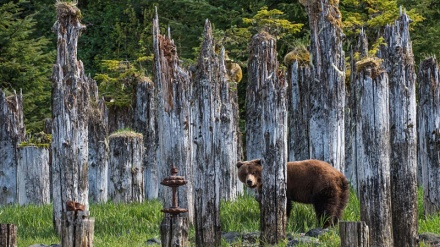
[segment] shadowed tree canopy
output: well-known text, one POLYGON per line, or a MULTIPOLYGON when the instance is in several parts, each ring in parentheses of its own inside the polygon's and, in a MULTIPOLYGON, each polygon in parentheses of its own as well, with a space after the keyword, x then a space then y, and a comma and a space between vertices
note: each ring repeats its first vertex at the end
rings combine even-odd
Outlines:
MULTIPOLYGON (((308 23, 306 11, 299 1, 275 0, 256 1, 252 0, 237 1, 221 0, 163 0, 159 1, 145 0, 95 0, 78 0, 78 6, 82 14, 82 23, 87 27, 78 42, 78 58, 83 61, 88 75, 99 80, 98 74, 117 80, 128 80, 122 75, 128 71, 113 71, 107 66, 108 61, 119 61, 135 70, 138 76, 152 76, 152 21, 155 5, 161 17, 160 28, 163 34, 170 27, 172 35, 184 66, 193 65, 201 45, 201 36, 205 19, 209 19, 213 27, 213 35, 217 43, 224 46, 227 54, 243 68, 243 81, 247 81, 247 46, 252 35, 263 29, 277 37, 277 49, 280 62, 288 52, 298 47, 306 47, 310 44, 308 25, 300 26, 308 23)), ((42 129, 41 120, 50 116, 50 87, 49 78, 56 45, 56 36, 52 33, 51 28, 55 20, 55 0, 24 1, 20 0, 11 1, 3 0, 0 5, 0 87, 7 92, 23 89, 25 121, 30 131, 37 132, 42 129)), ((413 22, 412 36, 416 61, 426 54, 434 55, 439 53, 440 44, 437 40, 440 29, 436 23, 439 13, 439 0, 408 1, 398 0, 371 0, 341 0, 339 4, 343 20, 343 30, 346 35, 346 48, 350 45, 362 27, 368 35, 371 47, 377 47, 385 24, 392 22, 399 13, 399 6, 403 5, 413 22)), ((246 83, 242 83, 238 86, 239 102, 243 100, 246 83)), ((100 91, 108 94, 100 84, 100 91)))
POLYGON ((47 52, 47 48, 50 44, 49 39, 45 37, 38 36, 36 27, 37 21, 34 14, 27 15, 24 10, 22 4, 16 4, 10 2, 0 6, 0 88, 8 94, 22 90, 23 92, 25 123, 29 128, 42 128, 43 124, 43 119, 50 116, 50 99, 51 85, 49 78, 51 71, 51 66, 55 57, 53 52, 47 52))

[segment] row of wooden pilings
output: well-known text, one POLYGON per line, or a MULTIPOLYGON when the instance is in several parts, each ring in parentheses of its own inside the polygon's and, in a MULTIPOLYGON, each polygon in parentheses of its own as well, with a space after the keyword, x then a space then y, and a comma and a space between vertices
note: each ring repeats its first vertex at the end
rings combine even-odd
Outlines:
MULTIPOLYGON (((187 217, 181 217, 180 214, 188 212, 188 209, 178 207, 177 187, 184 185, 188 182, 183 176, 177 176, 178 170, 174 166, 171 170, 171 175, 163 180, 161 184, 172 188, 172 207, 161 210, 166 214, 161 224, 160 229, 162 246, 189 246, 188 237, 188 233, 189 225, 187 217)), ((94 231, 94 218, 90 218, 90 212, 85 210, 85 206, 77 202, 69 201, 65 204, 67 212, 63 213, 62 217, 61 238, 61 246, 66 247, 76 246, 89 247, 93 247, 94 231)), ((340 229, 341 247, 365 247, 369 246, 369 230, 365 222, 343 222, 340 222, 340 229)), ((0 246, 5 247, 17 247, 17 226, 12 224, 0 224, 0 246)))
MULTIPOLYGON (((102 175, 98 180, 95 169, 93 174, 89 169, 89 176, 93 175, 94 181, 88 182, 101 191, 100 197, 116 202, 141 202, 145 199, 144 192, 144 177, 142 159, 143 148, 142 143, 142 134, 133 132, 125 135, 123 131, 111 135, 109 139, 109 146, 110 152, 108 165, 100 168, 99 172, 107 176, 102 175)), ((18 147, 18 162, 16 176, 13 181, 17 183, 9 186, 16 189, 16 200, 9 203, 17 203, 21 205, 35 204, 39 205, 51 203, 51 189, 52 187, 50 175, 50 150, 46 147, 28 146, 18 147)))

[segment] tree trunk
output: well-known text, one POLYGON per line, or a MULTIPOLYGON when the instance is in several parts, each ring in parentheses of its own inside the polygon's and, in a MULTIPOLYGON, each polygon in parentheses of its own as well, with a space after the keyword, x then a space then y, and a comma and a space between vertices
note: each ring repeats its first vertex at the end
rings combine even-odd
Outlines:
POLYGON ((23 110, 23 105, 22 94, 17 95, 17 94, 7 97, 4 92, 0 88, 0 166, 0 205, 12 204, 17 202, 17 184, 16 180, 17 176, 17 166, 18 154, 17 148, 19 143, 23 140, 25 133, 23 110))
POLYGON ((366 225, 364 221, 358 222, 349 222, 341 221, 339 224, 339 228, 341 243, 341 247, 368 247, 370 246, 369 241, 369 229, 367 225, 366 225))
POLYGON ((385 67, 390 77, 390 102, 391 150, 391 186, 393 225, 393 234, 395 246, 418 246, 417 181, 417 149, 416 108, 416 95, 415 91, 416 77, 412 46, 409 35, 409 27, 410 19, 405 13, 391 26, 386 26, 384 33, 384 38, 387 45, 382 47, 383 57, 385 60, 385 67))
MULTIPOLYGON (((157 120, 158 126, 157 130, 158 140, 158 155, 157 159, 159 172, 159 181, 168 176, 170 169, 174 166, 179 170, 182 176, 186 177, 189 182, 185 187, 180 190, 178 201, 179 205, 184 208, 189 208, 188 217, 191 221, 193 213, 193 199, 192 184, 193 182, 191 152, 191 147, 189 139, 190 133, 190 119, 189 106, 191 94, 191 75, 184 69, 180 66, 175 44, 173 40, 160 34, 157 12, 153 24, 154 77, 157 100, 157 120)), ((169 198, 171 198, 171 191, 159 185, 159 196, 163 202, 165 209, 171 207, 169 198)))
POLYGON ((109 136, 109 147, 110 151, 109 160, 109 170, 108 174, 109 180, 108 188, 109 198, 114 202, 123 202, 127 203, 136 202, 143 202, 144 193, 142 157, 143 155, 143 138, 142 134, 128 131, 124 131, 115 133, 109 136))
POLYGON ((219 149, 224 148, 218 146, 218 132, 216 118, 219 115, 216 111, 218 102, 220 100, 218 89, 220 75, 219 74, 220 68, 218 59, 215 54, 211 26, 210 22, 206 19, 204 34, 204 39, 198 61, 194 84, 194 100, 191 109, 193 154, 194 170, 194 217, 196 234, 196 246, 220 246, 221 241, 220 218, 220 183, 221 177, 219 163, 218 159, 219 149))
POLYGON ((287 218, 286 211, 287 139, 286 80, 279 70, 278 65, 276 47, 276 40, 266 32, 261 32, 253 37, 250 46, 250 58, 248 68, 249 77, 255 79, 249 82, 248 89, 257 88, 262 89, 258 92, 248 92, 248 94, 260 95, 255 100, 260 102, 261 106, 259 115, 260 115, 261 136, 264 138, 260 140, 263 148, 262 153, 263 178, 264 184, 262 189, 260 215, 261 241, 261 245, 274 245, 285 239, 287 218))
POLYGON ((310 155, 309 146, 309 114, 309 109, 310 95, 309 84, 312 79, 311 70, 308 65, 299 65, 298 61, 294 61, 288 70, 288 77, 287 81, 291 83, 288 84, 288 160, 292 161, 309 159, 310 155))
POLYGON ((134 128, 138 133, 142 133, 143 135, 144 154, 143 158, 145 194, 145 198, 148 200, 158 198, 159 184, 157 154, 158 156, 158 130, 157 132, 158 125, 156 116, 157 112, 156 105, 155 84, 151 81, 147 79, 146 80, 139 82, 136 89, 136 99, 134 113, 134 128))
POLYGON ((343 35, 341 27, 341 16, 338 6, 338 1, 326 0, 318 0, 316 1, 300 1, 305 5, 309 18, 309 24, 311 32, 311 47, 314 78, 310 84, 310 113, 309 132, 310 158, 314 158, 326 161, 333 165, 338 171, 344 172, 345 147, 344 107, 345 109, 345 56, 342 47, 342 41, 343 35))
POLYGON ((440 86, 439 77, 440 79, 439 67, 436 59, 431 57, 425 60, 420 64, 419 77, 419 88, 418 125, 419 140, 418 160, 421 167, 422 174, 424 201, 424 210, 426 215, 434 215, 440 211, 440 159, 439 155, 440 151, 440 86))
POLYGON ((27 146, 18 148, 19 154, 17 173, 20 176, 17 176, 18 192, 18 202, 20 205, 33 204, 38 204, 38 205, 50 203, 50 194, 49 152, 48 148, 42 147, 39 148, 34 146, 27 146))
POLYGON ((80 10, 73 4, 60 2, 56 4, 57 12, 57 21, 52 28, 57 34, 57 58, 53 69, 52 79, 53 83, 52 104, 53 123, 52 128, 53 182, 53 187, 54 225, 58 233, 61 233, 61 214, 66 211, 66 202, 69 200, 75 201, 85 205, 86 210, 88 210, 88 127, 89 105, 89 84, 91 79, 85 76, 82 62, 77 60, 77 44, 78 38, 85 26, 80 23, 80 10))
POLYGON ((393 246, 392 229, 390 178, 390 142, 389 119, 389 98, 388 77, 386 73, 375 75, 376 68, 368 64, 358 72, 352 92, 356 102, 355 115, 354 123, 356 127, 355 143, 356 153, 356 163, 359 189, 360 193, 361 220, 366 222, 370 229, 370 245, 380 247, 393 246))
POLYGON ((88 127, 89 129, 89 142, 88 146, 89 150, 88 158, 89 166, 88 178, 89 184, 89 197, 92 202, 99 203, 107 202, 108 194, 108 142, 107 138, 108 134, 108 110, 103 99, 99 99, 97 86, 95 81, 91 81, 90 89, 91 95, 91 108, 88 127))

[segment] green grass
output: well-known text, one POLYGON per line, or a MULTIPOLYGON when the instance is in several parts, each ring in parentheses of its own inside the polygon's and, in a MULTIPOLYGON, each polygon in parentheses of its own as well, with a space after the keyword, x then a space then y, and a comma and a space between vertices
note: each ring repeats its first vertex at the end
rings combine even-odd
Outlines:
MULTIPOLYGON (((144 246, 147 240, 153 238, 160 239, 159 227, 163 217, 162 206, 158 200, 134 204, 116 204, 110 203, 90 205, 91 216, 95 218, 94 247, 127 246, 133 247, 144 246)), ((26 247, 38 243, 49 245, 55 243, 60 243, 59 237, 54 233, 52 222, 52 205, 36 206, 26 206, 22 207, 14 205, 12 206, 0 207, 0 223, 11 223, 18 226, 18 247, 26 247)), ((259 228, 259 211, 258 204, 251 195, 243 195, 234 202, 221 202, 221 227, 223 232, 238 232, 242 233, 257 232, 259 228)), ((309 205, 294 203, 291 216, 288 222, 287 235, 298 237, 302 233, 314 228, 318 227, 313 208, 309 205)), ((419 206, 419 233, 430 232, 440 234, 440 215, 424 217, 422 212, 423 204, 419 206)), ((349 204, 344 212, 342 220, 351 221, 360 221, 359 201, 353 191, 350 197, 349 204)), ((323 246, 334 247, 341 245, 337 226, 319 238, 323 246)), ((194 228, 190 227, 189 239, 194 247, 194 228)), ((224 240, 221 246, 229 246, 224 240)), ((242 246, 239 242, 232 246, 242 246)), ((419 192, 419 205, 422 200, 419 192)), ((287 241, 279 245, 285 246, 287 241)))

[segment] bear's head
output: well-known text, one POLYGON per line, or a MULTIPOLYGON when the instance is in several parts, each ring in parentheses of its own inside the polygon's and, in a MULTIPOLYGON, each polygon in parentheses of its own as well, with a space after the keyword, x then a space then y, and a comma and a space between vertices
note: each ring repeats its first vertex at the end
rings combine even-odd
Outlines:
POLYGON ((259 192, 260 190, 261 192, 262 184, 261 179, 262 167, 260 159, 254 159, 256 160, 246 161, 239 161, 236 166, 237 166, 238 170, 238 176, 240 181, 250 188, 257 188, 259 192))

